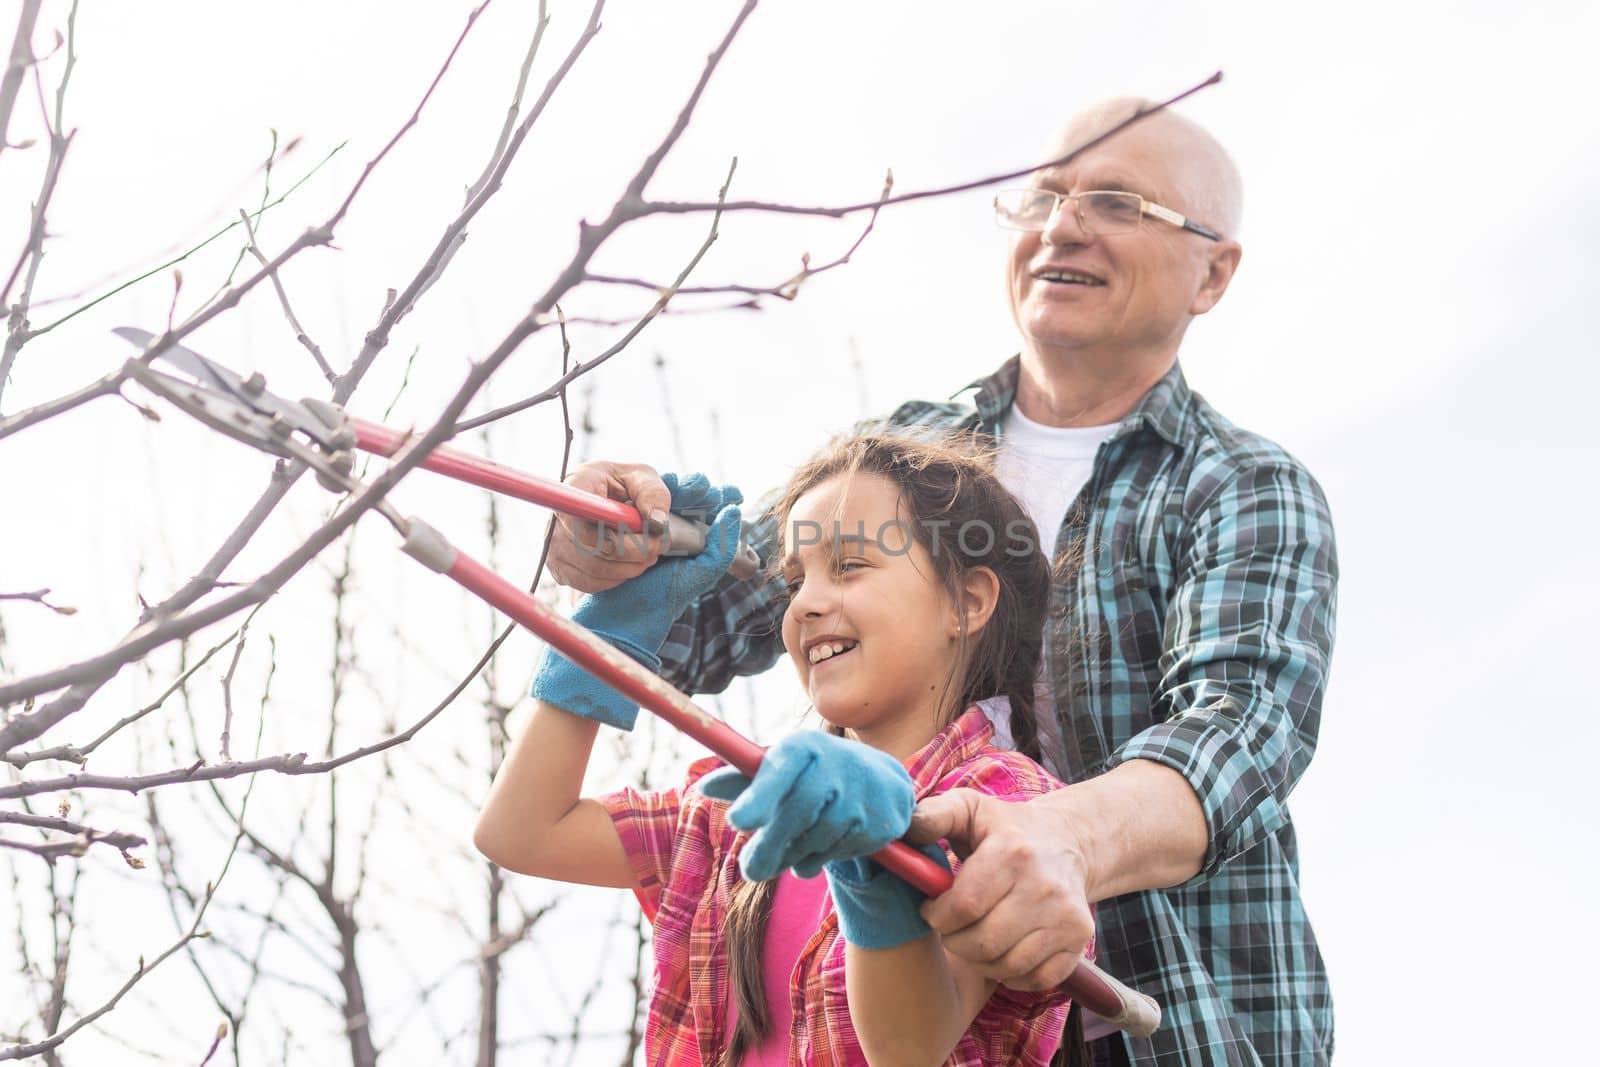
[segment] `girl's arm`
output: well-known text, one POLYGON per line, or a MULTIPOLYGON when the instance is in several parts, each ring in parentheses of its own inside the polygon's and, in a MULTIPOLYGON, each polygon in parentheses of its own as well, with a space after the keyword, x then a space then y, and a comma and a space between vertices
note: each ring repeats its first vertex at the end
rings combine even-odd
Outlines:
MULTIPOLYGON (((602 803, 579 798, 583 779, 599 723, 632 730, 639 706, 549 648, 529 688, 535 699, 532 720, 515 740, 496 776, 474 832, 474 843, 485 856, 511 871, 565 881, 634 889, 638 883, 612 818, 602 803)), ((725 573, 739 548, 741 495, 735 487, 714 488, 703 474, 680 477, 670 473, 663 476, 674 510, 717 513, 699 555, 661 560, 639 576, 583 600, 571 619, 656 670, 660 662, 656 654, 676 617, 725 573)))
POLYGON ((492 784, 474 831, 474 844, 489 860, 513 872, 562 881, 626 888, 636 887, 637 880, 610 814, 598 801, 580 798, 583 779, 599 724, 537 700, 526 728, 515 738, 492 784))
POLYGON ((889 949, 868 949, 846 942, 846 989, 852 1025, 869 1064, 899 1067, 926 1064, 932 1067, 943 1064, 992 994, 997 983, 987 980, 968 963, 945 952, 938 934, 930 934, 889 949))

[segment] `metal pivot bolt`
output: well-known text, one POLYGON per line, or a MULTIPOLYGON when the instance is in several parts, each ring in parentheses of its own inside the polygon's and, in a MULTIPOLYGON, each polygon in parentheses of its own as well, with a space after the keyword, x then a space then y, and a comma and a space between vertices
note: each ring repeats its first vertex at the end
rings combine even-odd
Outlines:
MULTIPOLYGON (((354 457, 350 451, 341 450, 326 457, 326 465, 347 479, 351 475, 354 465, 354 457)), ((328 471, 319 467, 316 471, 316 479, 321 486, 332 492, 344 492, 349 488, 347 483, 335 479, 328 471)))

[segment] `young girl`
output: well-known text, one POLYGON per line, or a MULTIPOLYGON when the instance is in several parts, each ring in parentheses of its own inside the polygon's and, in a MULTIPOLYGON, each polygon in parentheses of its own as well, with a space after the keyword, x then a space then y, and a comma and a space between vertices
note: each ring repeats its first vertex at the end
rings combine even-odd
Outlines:
MULTIPOLYGON (((1039 767, 1032 701, 1050 580, 1035 528, 971 443, 868 435, 837 442, 799 469, 773 510, 780 527, 768 573, 790 590, 782 640, 828 732, 800 731, 770 748, 752 783, 712 758, 695 762, 680 788, 646 794, 627 789, 588 800, 578 794, 599 723, 630 729, 638 708, 557 655, 548 652, 533 686, 534 713, 497 774, 474 835, 480 851, 509 870, 566 881, 632 888, 653 908, 656 975, 645 1035, 648 1064, 717 1067, 826 1064, 1048 1064, 1060 1041, 1069 1005, 1060 993, 1023 993, 998 986, 946 951, 918 913, 919 893, 865 857, 905 832, 916 798, 963 786, 1018 802, 1060 786, 1039 767), (991 746, 992 727, 977 700, 1008 696, 1014 753, 991 746)), ((739 543, 739 491, 665 475, 675 510, 715 514, 706 549, 696 558, 663 560, 636 578, 585 600, 573 617, 652 667, 672 621, 718 581, 739 543)), ((924 850, 949 864, 941 848, 924 850)))

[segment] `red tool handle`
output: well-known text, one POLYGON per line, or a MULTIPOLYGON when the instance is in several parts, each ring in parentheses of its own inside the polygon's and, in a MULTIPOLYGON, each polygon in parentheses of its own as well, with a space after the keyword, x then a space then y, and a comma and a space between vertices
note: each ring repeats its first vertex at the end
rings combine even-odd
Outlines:
MULTIPOLYGON (((413 520, 404 550, 517 621, 569 659, 697 741, 747 776, 754 776, 765 750, 690 701, 684 694, 605 641, 548 608, 531 595, 452 546, 426 525, 413 520)), ((1159 1008, 1153 1001, 1083 960, 1061 985, 1064 991, 1113 1024, 1137 1036, 1147 1036, 1159 1024, 1159 1008)), ((902 841, 895 841, 871 857, 930 897, 948 891, 954 877, 936 862, 902 841)))
MULTIPOLYGON (((558 510, 576 517, 630 530, 636 534, 644 531, 643 521, 638 511, 630 505, 509 467, 469 453, 443 446, 430 452, 420 464, 423 468, 518 499, 558 510)), ((412 435, 348 415, 348 426, 354 431, 358 449, 391 458, 401 450, 412 435)))

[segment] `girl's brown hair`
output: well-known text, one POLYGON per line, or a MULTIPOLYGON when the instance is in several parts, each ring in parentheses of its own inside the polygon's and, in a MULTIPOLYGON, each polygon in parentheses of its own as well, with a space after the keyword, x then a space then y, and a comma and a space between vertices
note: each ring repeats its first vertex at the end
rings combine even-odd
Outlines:
MULTIPOLYGON (((964 626, 941 698, 956 692, 956 712, 983 698, 1000 695, 1010 698, 1010 730, 1017 750, 1037 761, 1041 758, 1039 731, 1034 715, 1034 686, 1042 655, 1043 627, 1051 586, 1050 566, 1039 546, 1038 531, 1024 509, 996 478, 993 463, 998 449, 965 432, 954 435, 917 437, 869 435, 837 439, 798 470, 771 511, 781 521, 767 577, 780 583, 789 514, 801 497, 831 478, 861 473, 882 475, 896 486, 908 518, 909 533, 929 552, 937 578, 955 604, 968 571, 987 566, 1000 581, 996 607, 972 644, 964 626)), ((761 958, 765 928, 778 881, 740 882, 735 885, 725 927, 730 950, 730 979, 737 1001, 737 1019, 720 1067, 733 1067, 768 1035, 771 1025, 762 983, 761 958)), ((907 533, 904 525, 894 534, 897 549, 907 533)))

